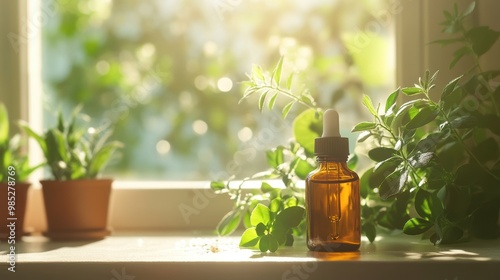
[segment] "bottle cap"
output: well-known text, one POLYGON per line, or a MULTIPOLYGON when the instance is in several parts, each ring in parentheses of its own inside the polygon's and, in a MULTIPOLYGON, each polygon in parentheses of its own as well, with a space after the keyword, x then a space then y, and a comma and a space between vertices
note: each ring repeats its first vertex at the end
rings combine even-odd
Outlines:
POLYGON ((339 132, 339 115, 335 110, 329 109, 324 112, 323 119, 323 133, 321 137, 315 139, 315 147, 314 152, 316 156, 325 156, 332 157, 339 160, 346 161, 349 154, 349 147, 348 138, 342 137, 339 132))

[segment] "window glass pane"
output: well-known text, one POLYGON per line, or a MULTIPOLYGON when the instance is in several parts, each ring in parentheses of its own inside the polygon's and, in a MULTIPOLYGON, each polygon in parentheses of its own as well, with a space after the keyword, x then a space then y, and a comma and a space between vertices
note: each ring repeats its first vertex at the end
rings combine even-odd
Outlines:
MULTIPOLYGON (((112 125, 115 137, 126 145, 120 156, 107 172, 120 179, 149 180, 211 180, 234 174, 241 178, 266 168, 265 149, 289 142, 291 119, 305 108, 294 106, 287 120, 282 120, 278 111, 258 110, 256 99, 249 99, 237 104, 245 87, 241 84, 254 63, 271 70, 281 55, 285 55, 284 71, 297 73, 293 86, 294 90, 308 89, 323 108, 337 108, 343 117, 343 134, 350 136, 349 130, 358 120, 369 118, 361 104, 361 95, 366 92, 376 101, 378 95, 389 92, 393 88, 394 68, 392 30, 393 19, 399 8, 397 3, 384 0, 349 1, 345 0, 284 1, 200 0, 90 0, 72 1, 44 0, 42 9, 47 20, 43 26, 43 87, 44 124, 47 128, 55 123, 55 109, 61 108, 67 116, 76 105, 83 104, 83 112, 89 116, 94 126, 112 125)), ((282 108, 287 102, 286 97, 279 97, 276 106, 282 108)))

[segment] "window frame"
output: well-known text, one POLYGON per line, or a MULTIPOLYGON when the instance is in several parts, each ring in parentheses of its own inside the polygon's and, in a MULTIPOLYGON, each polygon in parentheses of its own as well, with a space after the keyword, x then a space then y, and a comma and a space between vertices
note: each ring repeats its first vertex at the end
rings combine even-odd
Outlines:
MULTIPOLYGON (((205 181, 189 182, 146 182, 142 181, 126 182, 116 181, 113 187, 110 221, 110 226, 117 230, 134 229, 169 229, 182 230, 213 229, 223 215, 232 208, 232 202, 225 196, 209 195, 209 182, 205 181), (183 209, 192 214, 186 220, 182 213, 183 209)), ((470 2, 466 0, 429 1, 395 0, 392 4, 394 8, 395 34, 396 85, 410 85, 427 69, 447 69, 449 60, 446 55, 449 51, 437 46, 424 43, 440 38, 439 30, 435 27, 436 21, 441 19, 441 11, 450 7, 456 1, 462 10, 470 2), (399 4, 400 10, 396 9, 399 4)), ((19 34, 26 34, 28 41, 19 48, 19 69, 20 93, 19 98, 11 98, 9 106, 15 109, 11 112, 12 118, 28 120, 31 126, 36 130, 42 130, 42 119, 36 116, 43 115, 40 103, 42 91, 41 70, 41 29, 44 23, 39 17, 42 13, 50 13, 50 7, 43 7, 40 0, 21 0, 19 1, 7 1, 7 5, 16 5, 19 12, 17 18, 19 34)), ((40 184, 34 183, 27 212, 27 224, 37 231, 42 231, 46 228, 40 184)), ((29 158, 41 158, 41 153, 33 141, 29 141, 29 158)), ((463 72, 467 64, 450 71, 439 80, 444 81, 463 72)), ((42 176, 40 171, 31 177, 31 182, 37 182, 42 176)), ((486 9, 477 8, 485 13, 494 9, 486 9)), ((489 3, 498 7, 500 3, 489 3)), ((478 7, 484 2, 479 2, 478 7)))

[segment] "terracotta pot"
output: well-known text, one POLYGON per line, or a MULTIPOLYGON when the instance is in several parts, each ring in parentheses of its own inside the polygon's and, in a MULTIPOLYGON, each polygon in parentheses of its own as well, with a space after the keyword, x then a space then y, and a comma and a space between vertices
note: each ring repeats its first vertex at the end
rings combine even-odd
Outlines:
POLYGON ((8 239, 11 235, 11 230, 7 227, 11 222, 15 222, 15 238, 19 239, 25 234, 24 229, 24 220, 27 202, 27 198, 29 187, 30 189, 31 184, 27 183, 22 183, 16 182, 15 187, 15 196, 10 194, 10 197, 14 196, 15 198, 15 206, 14 212, 15 216, 9 215, 8 206, 8 183, 0 183, 0 239, 4 240, 8 239), (6 220, 13 217, 18 218, 15 220, 6 220))
POLYGON ((44 234, 53 239, 100 239, 110 234, 110 232, 107 227, 109 202, 111 193, 112 180, 108 179, 86 179, 82 180, 62 181, 55 181, 47 180, 41 181, 47 220, 48 226, 48 231, 44 234))

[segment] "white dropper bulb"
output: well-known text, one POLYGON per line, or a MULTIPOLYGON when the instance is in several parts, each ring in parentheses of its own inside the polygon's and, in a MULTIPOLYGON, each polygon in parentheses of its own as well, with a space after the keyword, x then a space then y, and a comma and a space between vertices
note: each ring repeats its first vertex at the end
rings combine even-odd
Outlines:
POLYGON ((323 132, 322 137, 341 137, 339 131, 339 115, 336 110, 330 109, 329 109, 324 112, 323 119, 323 132))

